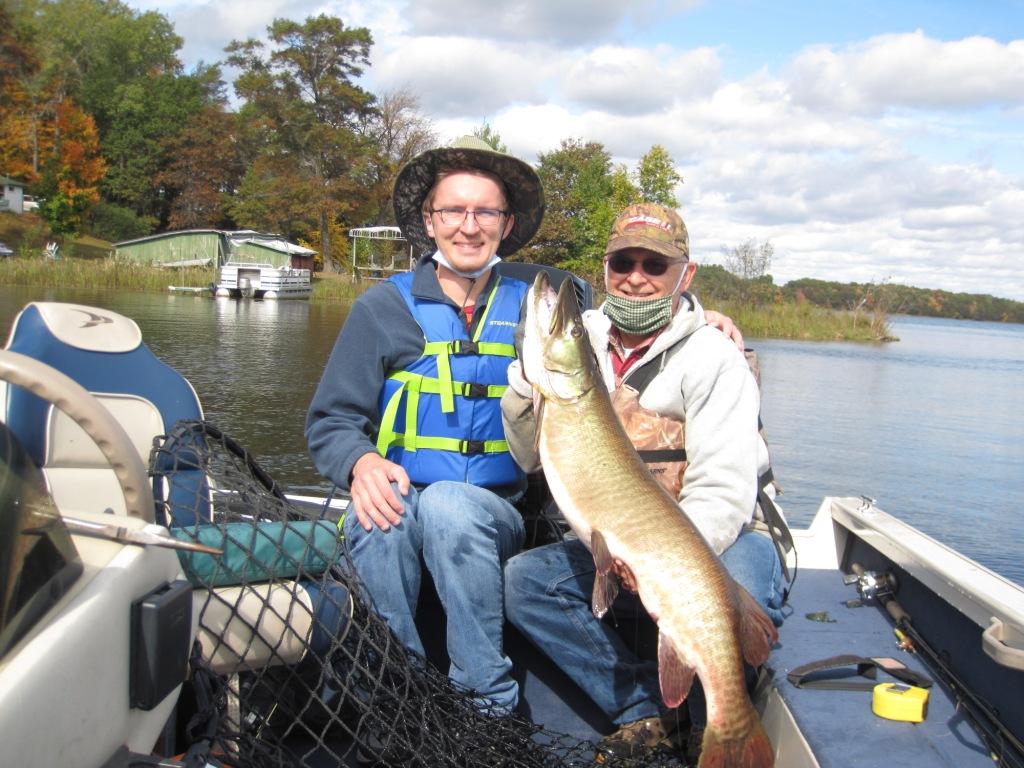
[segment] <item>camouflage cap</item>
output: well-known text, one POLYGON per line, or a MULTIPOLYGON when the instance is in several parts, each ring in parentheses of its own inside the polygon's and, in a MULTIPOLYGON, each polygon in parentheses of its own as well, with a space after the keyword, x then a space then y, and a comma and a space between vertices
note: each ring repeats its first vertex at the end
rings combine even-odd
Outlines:
POLYGON ((684 222, 676 211, 654 203, 639 203, 627 207, 616 219, 605 250, 606 255, 628 248, 642 248, 672 258, 689 259, 688 233, 684 222))
POLYGON ((393 191, 393 204, 397 223, 418 254, 432 252, 436 247, 434 240, 427 234, 422 215, 422 207, 425 197, 434 185, 438 172, 444 169, 474 168, 491 172, 503 181, 510 208, 514 216, 513 228, 498 249, 500 255, 507 256, 524 246, 536 232, 542 221, 545 207, 542 187, 538 175, 529 164, 509 155, 495 151, 489 144, 474 136, 465 136, 458 139, 449 147, 437 148, 423 152, 403 167, 396 180, 393 191))

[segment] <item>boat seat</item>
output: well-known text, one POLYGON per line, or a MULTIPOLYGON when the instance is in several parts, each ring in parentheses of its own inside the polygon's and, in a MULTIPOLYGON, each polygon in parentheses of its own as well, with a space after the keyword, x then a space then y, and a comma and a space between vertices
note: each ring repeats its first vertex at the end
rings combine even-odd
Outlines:
MULTIPOLYGON (((6 348, 44 362, 78 382, 112 413, 128 434, 144 464, 148 464, 154 438, 169 434, 178 421, 203 419, 201 402, 188 380, 157 357, 143 342, 140 328, 133 320, 109 310, 68 303, 32 302, 16 317, 6 348)), ((239 670, 260 668, 268 663, 298 663, 316 631, 312 619, 323 601, 314 586, 286 580, 268 584, 227 585, 210 590, 196 589, 193 600, 194 623, 204 656, 218 673, 231 674, 239 670)), ((42 471, 57 508, 65 515, 110 511, 117 516, 126 512, 122 491, 113 470, 93 440, 68 415, 27 390, 0 382, 0 416, 42 471)), ((169 527, 215 521, 216 511, 205 475, 197 467, 189 480, 169 485, 159 471, 154 479, 156 523, 169 527), (165 510, 187 509, 191 517, 175 520, 165 510), (188 496, 179 501, 174 495, 181 491, 188 496)))
MULTIPOLYGON (((16 317, 6 348, 44 362, 78 382, 104 405, 123 427, 146 464, 154 436, 165 434, 178 419, 202 419, 202 408, 192 385, 179 373, 158 359, 143 342, 141 332, 135 321, 111 311, 81 305, 51 302, 32 302, 16 317)), ((53 498, 63 513, 102 512, 109 508, 116 514, 125 514, 125 506, 114 472, 97 446, 74 421, 46 401, 19 387, 5 387, 3 418, 43 472, 53 498)))

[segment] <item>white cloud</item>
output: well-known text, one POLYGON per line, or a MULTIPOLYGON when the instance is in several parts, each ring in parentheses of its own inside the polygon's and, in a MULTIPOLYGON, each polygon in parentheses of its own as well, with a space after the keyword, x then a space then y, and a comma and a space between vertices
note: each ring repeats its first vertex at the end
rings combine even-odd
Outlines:
POLYGON ((419 37, 407 39, 384 55, 374 58, 374 81, 387 89, 407 85, 416 93, 425 112, 439 118, 472 117, 486 118, 515 103, 539 103, 542 99, 541 86, 550 73, 548 63, 530 46, 502 47, 491 41, 457 37, 419 37))
POLYGON ((499 41, 548 40, 573 44, 601 38, 612 33, 619 23, 624 11, 621 4, 594 2, 590 0, 510 0, 500 3, 482 3, 477 0, 419 0, 407 6, 412 33, 430 36, 445 36, 462 35, 499 41))
POLYGON ((248 0, 244 3, 211 1, 198 3, 183 3, 167 14, 174 24, 177 34, 185 39, 182 57, 190 63, 201 59, 207 63, 224 60, 224 49, 232 40, 259 39, 265 38, 267 26, 276 18, 284 17, 302 20, 313 13, 318 3, 305 0, 290 3, 283 0, 248 0))
POLYGON ((1003 44, 989 38, 971 37, 955 41, 941 41, 929 38, 920 29, 916 33, 880 36, 842 50, 824 46, 814 46, 794 58, 791 76, 794 101, 811 107, 849 112, 876 112, 893 107, 952 109, 974 108, 987 105, 1020 106, 1024 101, 1024 39, 1003 44))
POLYGON ((567 72, 564 92, 567 99, 588 108, 604 109, 616 114, 646 114, 659 112, 679 101, 687 101, 712 94, 720 83, 720 63, 715 50, 706 48, 679 53, 664 46, 648 49, 601 46, 576 59, 567 72))
POLYGON ((225 47, 233 40, 255 39, 266 40, 266 28, 276 19, 285 18, 300 22, 322 13, 340 18, 347 28, 366 27, 385 43, 407 26, 399 7, 392 3, 362 2, 357 0, 261 0, 134 0, 130 5, 143 10, 156 10, 162 12, 174 23, 177 34, 185 41, 180 55, 189 66, 200 60, 210 63, 223 60, 225 47))

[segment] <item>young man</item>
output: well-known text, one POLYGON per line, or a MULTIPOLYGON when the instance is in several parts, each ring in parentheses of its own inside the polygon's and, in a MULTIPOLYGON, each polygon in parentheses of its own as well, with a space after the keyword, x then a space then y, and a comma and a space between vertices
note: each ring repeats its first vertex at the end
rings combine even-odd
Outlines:
POLYGON ((527 243, 541 223, 544 205, 540 180, 528 164, 495 151, 475 137, 463 137, 452 146, 424 152, 402 169, 392 192, 397 220, 405 235, 422 256, 413 272, 398 275, 368 290, 354 304, 332 352, 307 416, 306 435, 317 469, 338 486, 351 491, 353 513, 346 516, 343 530, 356 568, 376 608, 408 650, 425 653, 414 620, 425 564, 446 613, 450 679, 481 694, 481 705, 498 714, 515 708, 519 690, 503 647, 503 563, 520 549, 524 536, 523 520, 513 504, 525 487, 524 475, 507 451, 500 412, 500 396, 507 387, 507 367, 515 355, 514 334, 527 284, 498 276, 494 264, 527 243))
MULTIPOLYGON (((705 312, 688 290, 697 267, 689 261, 688 234, 679 214, 654 203, 629 206, 616 220, 605 252, 606 303, 598 310, 584 313, 584 321, 615 408, 641 456, 649 449, 653 474, 670 491, 736 580, 760 602, 777 625, 782 623, 782 570, 770 538, 750 531, 759 475, 768 467, 768 451, 758 432, 759 395, 744 357, 727 337, 706 324, 705 312)), ((590 605, 595 573, 593 556, 579 540, 569 536, 565 541, 522 553, 506 564, 506 610, 509 621, 554 661, 601 707, 618 729, 601 743, 605 750, 624 757, 668 742, 677 726, 676 716, 668 716, 661 702, 656 661, 638 658, 611 624, 594 618, 590 605)), ((507 436, 514 457, 528 472, 539 468, 530 388, 515 360, 509 370, 510 388, 501 401, 507 436)), ((644 615, 635 595, 623 593, 615 609, 644 615)), ((628 573, 619 563, 616 569, 628 590, 631 586, 628 573)))

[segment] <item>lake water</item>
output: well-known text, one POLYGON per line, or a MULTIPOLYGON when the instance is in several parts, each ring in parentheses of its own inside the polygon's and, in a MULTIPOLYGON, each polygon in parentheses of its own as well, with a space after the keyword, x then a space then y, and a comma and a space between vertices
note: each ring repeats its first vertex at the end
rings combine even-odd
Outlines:
MULTIPOLYGON (((896 316, 891 325, 900 342, 882 345, 751 340, 761 359, 764 421, 767 427, 776 475, 785 490, 781 502, 793 525, 807 525, 825 495, 869 495, 880 507, 1018 583, 1024 584, 1024 565, 1019 554, 1024 540, 1019 504, 1024 498, 1024 326, 896 316)), ((244 444, 274 477, 294 492, 325 492, 329 486, 313 469, 302 434, 306 409, 348 307, 313 305, 303 301, 265 302, 136 293, 64 291, 0 287, 0 336, 5 339, 16 312, 29 300, 63 300, 105 307, 135 318, 154 352, 189 378, 204 404, 207 418, 244 444)))

